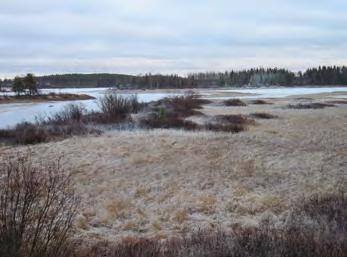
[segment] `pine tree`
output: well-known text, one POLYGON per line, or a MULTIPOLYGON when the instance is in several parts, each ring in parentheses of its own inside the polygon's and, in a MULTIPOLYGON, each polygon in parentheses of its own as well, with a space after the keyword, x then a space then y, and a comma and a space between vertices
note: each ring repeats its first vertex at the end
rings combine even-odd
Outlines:
POLYGON ((29 73, 30 74, 27 74, 23 81, 24 81, 25 90, 26 89, 28 90, 30 95, 34 95, 38 94, 37 82, 33 74, 29 73))
POLYGON ((12 85, 12 91, 16 93, 18 96, 25 91, 25 87, 23 81, 23 79, 19 77, 15 77, 15 78, 12 85))

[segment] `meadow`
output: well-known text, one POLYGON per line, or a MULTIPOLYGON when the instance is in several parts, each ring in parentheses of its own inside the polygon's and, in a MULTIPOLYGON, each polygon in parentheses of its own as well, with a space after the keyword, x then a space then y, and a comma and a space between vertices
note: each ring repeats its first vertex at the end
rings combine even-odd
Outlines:
POLYGON ((312 256, 343 256, 347 248, 345 220, 347 179, 346 174, 346 107, 347 101, 341 95, 325 93, 281 98, 241 99, 230 101, 219 99, 205 99, 197 95, 188 95, 164 99, 144 106, 123 110, 123 114, 113 121, 131 122, 132 126, 119 126, 106 129, 110 121, 103 116, 111 113, 112 109, 106 109, 98 115, 72 116, 53 120, 57 126, 69 124, 74 117, 88 126, 93 122, 93 129, 102 128, 100 134, 92 131, 45 138, 42 142, 26 145, 21 142, 9 141, 0 147, 1 163, 30 153, 31 165, 36 166, 59 159, 62 170, 71 175, 72 187, 80 200, 78 211, 73 223, 72 241, 78 246, 76 256, 98 256, 105 252, 110 256, 170 256, 167 251, 176 252, 175 256, 191 256, 189 252, 203 256, 312 256), (321 249, 334 246, 329 254, 321 249), (199 254, 198 249, 204 249, 203 255, 199 254))

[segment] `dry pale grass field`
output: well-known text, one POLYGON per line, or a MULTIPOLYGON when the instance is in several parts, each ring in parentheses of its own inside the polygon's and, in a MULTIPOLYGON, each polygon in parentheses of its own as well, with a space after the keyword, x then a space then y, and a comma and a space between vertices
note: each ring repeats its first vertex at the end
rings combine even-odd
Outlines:
MULTIPOLYGON (((275 222, 285 220, 290 210, 289 205, 302 197, 317 193, 333 192, 347 189, 347 105, 341 104, 329 108, 313 110, 290 110, 282 107, 288 104, 303 101, 301 98, 268 99, 273 105, 249 105, 245 107, 224 107, 218 100, 202 109, 205 115, 234 114, 249 114, 255 112, 263 112, 275 114, 279 118, 266 120, 257 119, 257 125, 250 127, 248 131, 237 134, 206 132, 192 132, 172 130, 157 130, 113 131, 100 136, 76 137, 57 142, 53 142, 30 146, 34 158, 38 160, 55 159, 59 156, 63 156, 63 167, 74 174, 76 192, 82 197, 81 209, 75 226, 81 238, 100 239, 115 239, 129 235, 152 236, 162 238, 200 228, 209 228, 219 226, 227 228, 237 223, 246 226, 256 225, 262 220, 270 218, 275 222)), ((1 158, 27 151, 28 147, 4 147, 0 148, 1 158)), ((327 95, 321 96, 311 96, 317 101, 329 100, 327 95)), ((192 117, 193 120, 200 121, 207 117, 192 117)))

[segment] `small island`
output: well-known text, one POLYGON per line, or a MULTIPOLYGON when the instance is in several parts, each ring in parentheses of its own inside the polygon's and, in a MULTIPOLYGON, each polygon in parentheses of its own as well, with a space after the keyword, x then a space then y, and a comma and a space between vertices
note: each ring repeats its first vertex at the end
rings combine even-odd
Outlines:
POLYGON ((88 100, 96 98, 85 94, 81 94, 57 93, 52 92, 48 94, 41 94, 38 87, 38 83, 35 76, 29 73, 24 77, 15 77, 12 85, 11 89, 16 95, 0 95, 0 104, 16 103, 31 102, 36 102, 59 101, 66 101, 83 100, 88 100))
POLYGON ((58 93, 50 93, 48 94, 26 95, 11 95, 13 96, 6 95, 0 96, 0 104, 18 103, 29 102, 39 102, 58 101, 65 101, 84 100, 88 100, 95 99, 95 97, 85 94, 80 94, 58 93))

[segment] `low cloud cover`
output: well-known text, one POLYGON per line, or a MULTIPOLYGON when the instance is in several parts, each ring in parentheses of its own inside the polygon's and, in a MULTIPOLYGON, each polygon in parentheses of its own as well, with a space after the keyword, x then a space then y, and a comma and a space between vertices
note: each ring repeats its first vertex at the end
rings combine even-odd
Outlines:
POLYGON ((326 64, 347 65, 347 1, 343 0, 261 0, 240 1, 236 0, 193 0, 189 1, 177 0, 58 0, 28 0, 0 0, 0 77, 7 77, 28 72, 40 74, 83 72, 104 72, 136 74, 149 72, 174 73, 185 74, 196 71, 240 69, 261 66, 270 67, 279 66, 295 70, 326 64))

